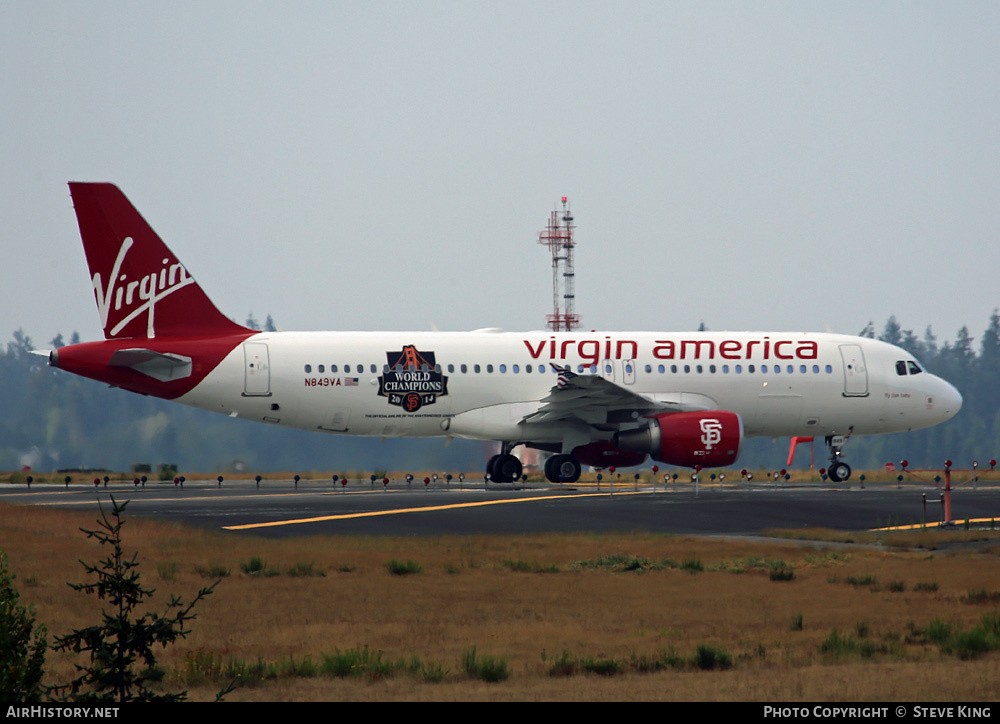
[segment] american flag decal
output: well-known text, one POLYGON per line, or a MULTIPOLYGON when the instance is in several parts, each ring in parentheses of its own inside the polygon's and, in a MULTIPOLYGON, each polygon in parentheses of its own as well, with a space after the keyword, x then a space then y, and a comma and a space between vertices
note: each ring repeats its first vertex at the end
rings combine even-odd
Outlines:
POLYGON ((577 375, 571 371, 568 366, 561 368, 557 366, 553 365, 558 375, 557 383, 557 387, 561 389, 566 387, 572 379, 576 377, 577 375))
POLYGON ((354 377, 356 378, 345 378, 344 381, 345 386, 357 386, 358 384, 358 378, 354 377))

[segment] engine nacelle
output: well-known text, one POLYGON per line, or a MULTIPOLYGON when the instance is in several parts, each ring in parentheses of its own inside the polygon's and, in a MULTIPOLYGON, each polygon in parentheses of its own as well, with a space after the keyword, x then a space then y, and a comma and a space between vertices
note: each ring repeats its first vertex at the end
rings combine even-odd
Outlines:
POLYGON ((573 448, 572 453, 581 464, 593 467, 605 468, 613 466, 618 467, 631 467, 640 465, 645 461, 647 453, 618 448, 608 441, 596 441, 591 443, 573 448))
POLYGON ((735 463, 740 454, 743 440, 743 428, 740 416, 734 412, 721 410, 667 413, 650 416, 650 422, 645 428, 617 433, 613 443, 620 448, 649 454, 657 461, 672 465, 707 468, 727 466, 735 463))

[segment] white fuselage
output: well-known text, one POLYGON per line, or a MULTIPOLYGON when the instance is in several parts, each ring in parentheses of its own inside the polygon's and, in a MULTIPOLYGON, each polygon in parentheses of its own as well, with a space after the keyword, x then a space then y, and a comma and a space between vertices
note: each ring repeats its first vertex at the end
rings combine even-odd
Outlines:
POLYGON ((932 426, 953 416, 961 405, 961 397, 949 383, 921 369, 908 352, 877 340, 832 334, 764 333, 546 332, 508 333, 490 330, 473 332, 282 332, 257 334, 230 352, 219 366, 178 401, 204 409, 297 428, 343 434, 394 437, 454 436, 488 440, 560 442, 567 438, 565 421, 526 425, 522 419, 538 409, 557 382, 557 367, 568 366, 574 373, 599 375, 628 391, 658 402, 734 411, 742 417, 746 436, 812 436, 889 433, 932 426))

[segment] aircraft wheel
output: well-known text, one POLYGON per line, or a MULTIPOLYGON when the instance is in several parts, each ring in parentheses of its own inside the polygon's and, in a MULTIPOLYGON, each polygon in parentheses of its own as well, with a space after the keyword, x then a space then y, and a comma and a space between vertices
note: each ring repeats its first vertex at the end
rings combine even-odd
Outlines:
POLYGON ((492 480, 498 483, 510 483, 520 478, 522 471, 522 465, 519 459, 512 455, 507 454, 505 455, 499 455, 492 459, 492 480))
POLYGON ((581 473, 581 465, 573 455, 560 454, 551 457, 545 466, 547 479, 551 482, 564 482, 573 483, 578 481, 581 473))
POLYGON ((493 455, 488 461, 486 467, 486 474, 491 481, 496 481, 495 464, 500 455, 493 455))
POLYGON ((851 473, 851 469, 849 465, 843 462, 837 462, 832 464, 828 470, 828 475, 833 482, 842 482, 848 480, 851 473))
POLYGON ((557 474, 553 468, 553 464, 558 456, 556 455, 551 455, 545 460, 544 467, 544 474, 546 479, 550 482, 557 482, 557 474))

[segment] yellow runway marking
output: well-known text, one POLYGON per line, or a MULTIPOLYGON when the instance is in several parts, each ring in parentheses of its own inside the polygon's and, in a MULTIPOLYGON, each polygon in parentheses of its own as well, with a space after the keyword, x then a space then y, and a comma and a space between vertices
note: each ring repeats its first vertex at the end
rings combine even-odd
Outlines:
MULTIPOLYGON (((227 530, 241 530, 330 521, 413 513, 438 511, 514 503, 532 502, 550 500, 559 500, 578 499, 584 497, 610 497, 610 493, 595 493, 569 496, 563 495, 473 502, 421 507, 396 509, 324 516, 311 518, 229 526, 222 526, 227 530)), ((618 495, 632 495, 638 493, 632 492, 619 492, 618 495)))
MULTIPOLYGON (((946 524, 939 521, 920 524, 913 524, 870 529, 870 532, 891 531, 902 531, 944 527, 946 524)), ((963 530, 966 522, 970 524, 980 524, 993 523, 998 519, 994 518, 964 518, 952 520, 950 523, 957 530, 963 530)))

